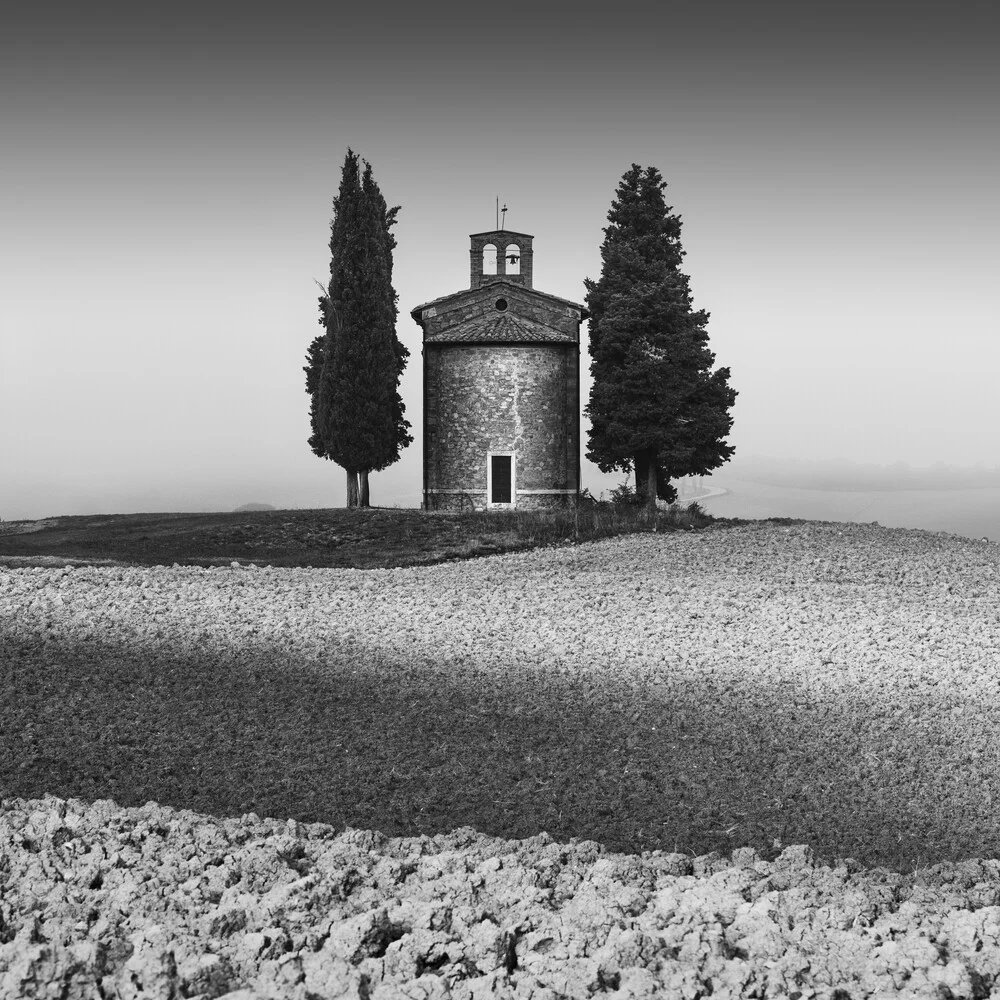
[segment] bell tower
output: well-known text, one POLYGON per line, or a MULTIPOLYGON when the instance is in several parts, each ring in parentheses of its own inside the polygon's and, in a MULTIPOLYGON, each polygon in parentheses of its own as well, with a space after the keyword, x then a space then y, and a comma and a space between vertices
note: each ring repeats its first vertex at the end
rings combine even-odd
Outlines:
POLYGON ((533 239, 531 235, 501 229, 470 235, 470 288, 477 288, 496 281, 504 281, 527 288, 532 288, 533 251, 532 246, 533 239))

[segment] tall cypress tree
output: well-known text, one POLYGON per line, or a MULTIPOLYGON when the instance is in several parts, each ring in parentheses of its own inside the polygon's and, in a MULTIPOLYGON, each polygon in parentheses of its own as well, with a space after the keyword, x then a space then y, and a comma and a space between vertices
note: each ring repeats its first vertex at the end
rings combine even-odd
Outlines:
POLYGON ((586 280, 593 385, 585 412, 591 420, 587 456, 605 472, 636 470, 636 489, 652 507, 658 497, 673 502, 677 494, 670 481, 686 475, 704 475, 726 462, 736 450, 724 441, 733 423, 729 412, 738 394, 728 386, 729 368, 711 371, 716 357, 708 346, 708 312, 692 309, 688 276, 679 271, 684 254, 680 240, 681 220, 664 201, 665 182, 656 168, 634 165, 623 176, 609 212, 602 249, 602 271, 599 281, 586 280))
POLYGON ((358 156, 348 149, 331 225, 331 276, 325 294, 320 297, 320 323, 325 331, 310 344, 305 369, 312 432, 308 443, 314 453, 337 463, 347 471, 347 506, 369 506, 368 472, 383 469, 398 460, 400 450, 412 442, 398 385, 409 351, 396 337, 397 295, 392 285, 392 256, 396 243, 390 228, 395 224, 398 206, 389 210, 367 163, 362 174, 358 156))

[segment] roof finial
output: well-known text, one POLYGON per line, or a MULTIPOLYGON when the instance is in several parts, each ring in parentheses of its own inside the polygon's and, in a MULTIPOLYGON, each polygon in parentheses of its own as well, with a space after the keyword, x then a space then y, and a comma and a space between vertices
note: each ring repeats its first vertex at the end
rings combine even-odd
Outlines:
POLYGON ((503 229, 505 228, 505 216, 508 209, 505 203, 501 211, 502 212, 502 216, 500 228, 503 229))

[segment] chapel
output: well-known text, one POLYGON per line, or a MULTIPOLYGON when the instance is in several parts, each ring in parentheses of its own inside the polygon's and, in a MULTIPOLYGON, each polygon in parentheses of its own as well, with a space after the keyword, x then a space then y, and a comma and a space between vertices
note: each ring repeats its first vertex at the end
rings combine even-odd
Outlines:
POLYGON ((501 229, 470 235, 470 287, 415 307, 410 314, 423 330, 423 505, 425 510, 533 509, 575 506, 580 491, 580 324, 589 315, 584 306, 533 288, 533 236, 501 229))

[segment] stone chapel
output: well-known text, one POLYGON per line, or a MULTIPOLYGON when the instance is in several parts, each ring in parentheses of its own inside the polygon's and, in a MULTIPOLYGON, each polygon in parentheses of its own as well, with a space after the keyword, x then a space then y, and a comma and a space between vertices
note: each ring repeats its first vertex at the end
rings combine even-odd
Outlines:
POLYGON ((425 510, 532 509, 575 506, 580 490, 580 323, 589 315, 584 306, 533 288, 533 236, 500 229, 470 235, 471 287, 425 303, 410 312, 423 331, 423 505, 425 510))

